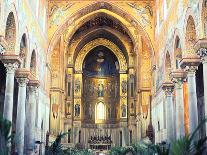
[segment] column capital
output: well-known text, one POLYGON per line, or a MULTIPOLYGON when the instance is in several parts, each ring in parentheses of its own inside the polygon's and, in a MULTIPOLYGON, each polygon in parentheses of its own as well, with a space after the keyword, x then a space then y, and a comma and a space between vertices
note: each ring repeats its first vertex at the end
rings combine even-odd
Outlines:
POLYGON ((27 78, 20 77, 22 78, 17 78, 17 81, 20 87, 25 87, 29 81, 29 79, 27 78))
POLYGON ((207 48, 200 48, 197 52, 198 55, 200 56, 202 63, 207 63, 207 48))
POLYGON ((195 73, 198 68, 198 66, 186 66, 185 71, 187 72, 187 76, 191 75, 195 75, 195 73))
POLYGON ((37 89, 40 85, 40 84, 39 80, 33 79, 34 80, 29 80, 28 85, 29 89, 31 89, 33 91, 37 89))
POLYGON ((9 73, 15 73, 15 70, 18 68, 19 64, 17 63, 5 63, 4 65, 6 68, 6 72, 9 73))
POLYGON ((182 88, 182 85, 184 81, 186 78, 186 72, 182 69, 177 69, 172 72, 170 74, 172 81, 175 85, 176 88, 182 88))
POLYGON ((21 62, 21 60, 18 55, 4 55, 0 57, 0 58, 4 64, 4 65, 6 68, 7 73, 14 73, 15 71, 18 67, 21 62))
POLYGON ((174 88, 174 84, 171 82, 165 82, 162 84, 162 88, 165 92, 166 96, 172 96, 172 95, 174 88))
POLYGON ((195 52, 200 56, 201 60, 203 63, 207 63, 207 39, 205 38, 201 39, 200 39, 195 43, 194 48, 195 52))

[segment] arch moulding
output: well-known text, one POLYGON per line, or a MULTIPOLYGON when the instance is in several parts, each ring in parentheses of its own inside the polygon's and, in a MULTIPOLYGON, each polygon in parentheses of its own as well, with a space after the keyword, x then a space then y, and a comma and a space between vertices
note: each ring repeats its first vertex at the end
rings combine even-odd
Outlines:
POLYGON ((97 38, 99 39, 95 39, 86 44, 80 51, 78 54, 78 55, 75 62, 75 71, 78 72, 82 72, 82 68, 83 62, 87 54, 93 49, 98 46, 104 46, 111 50, 115 55, 117 58, 119 62, 120 70, 120 72, 126 72, 127 70, 127 63, 125 58, 123 54, 119 48, 112 42, 106 39, 102 38, 97 38))

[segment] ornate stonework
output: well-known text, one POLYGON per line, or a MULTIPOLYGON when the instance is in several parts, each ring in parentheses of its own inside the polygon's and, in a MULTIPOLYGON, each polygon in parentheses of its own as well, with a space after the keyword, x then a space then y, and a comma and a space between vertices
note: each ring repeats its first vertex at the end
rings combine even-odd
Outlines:
POLYGON ((207 63, 207 48, 200 48, 197 53, 200 57, 202 62, 203 63, 207 63))
POLYGON ((17 78, 17 81, 20 87, 25 87, 29 81, 28 78, 17 78))
POLYGON ((186 77, 186 72, 185 71, 181 69, 176 69, 178 70, 174 70, 174 71, 170 73, 170 75, 172 82, 176 83, 175 84, 175 87, 180 88, 181 88, 184 81, 186 77))
POLYGON ((163 82, 162 88, 165 92, 166 96, 172 96, 172 94, 174 90, 174 84, 171 82, 165 82, 164 84, 163 82))

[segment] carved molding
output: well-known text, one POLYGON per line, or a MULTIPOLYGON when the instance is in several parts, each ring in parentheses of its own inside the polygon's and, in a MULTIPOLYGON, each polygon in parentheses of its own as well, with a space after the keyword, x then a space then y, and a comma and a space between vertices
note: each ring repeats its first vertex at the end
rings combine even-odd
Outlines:
POLYGON ((165 92, 166 96, 172 96, 172 95, 174 88, 174 84, 171 82, 165 82, 164 84, 163 82, 162 88, 165 92))
POLYGON ((37 89, 40 85, 40 84, 39 80, 33 79, 34 80, 29 80, 28 85, 30 87, 35 87, 37 89))
POLYGON ((198 66, 187 66, 185 69, 185 70, 188 74, 187 75, 189 76, 191 74, 195 75, 195 73, 198 68, 198 66))
POLYGON ((13 74, 17 68, 18 68, 19 64, 15 62, 16 63, 7 63, 3 65, 7 68, 6 69, 7 74, 13 74))
POLYGON ((27 78, 17 78, 17 81, 20 87, 25 87, 29 81, 29 79, 27 78))
POLYGON ((197 53, 201 58, 202 63, 207 63, 207 48, 200 48, 197 53))
POLYGON ((181 89, 183 85, 184 79, 182 78, 173 78, 173 81, 175 84, 176 89, 181 89))
POLYGON ((174 86, 178 89, 181 89, 182 87, 182 85, 184 81, 186 78, 186 72, 182 69, 178 69, 174 70, 174 71, 170 73, 170 75, 172 82, 176 85, 174 86))
POLYGON ((185 69, 186 67, 191 66, 198 66, 201 62, 200 58, 197 54, 193 54, 193 55, 184 56, 181 61, 180 64, 181 68, 185 69))
POLYGON ((82 66, 84 59, 89 52, 94 48, 101 45, 106 47, 110 49, 115 55, 117 58, 119 62, 120 68, 120 72, 126 72, 127 68, 127 63, 125 58, 123 54, 119 48, 112 42, 106 39, 102 38, 97 38, 99 39, 96 39, 90 42, 83 47, 80 51, 76 59, 75 64, 75 71, 78 72, 82 72, 82 66))

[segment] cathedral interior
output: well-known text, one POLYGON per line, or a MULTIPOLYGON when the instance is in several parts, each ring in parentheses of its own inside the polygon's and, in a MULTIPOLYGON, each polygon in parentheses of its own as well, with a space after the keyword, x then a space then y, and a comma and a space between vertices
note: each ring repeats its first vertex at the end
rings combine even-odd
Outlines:
MULTIPOLYGON (((97 150, 109 150, 113 147, 119 146, 124 147, 138 142, 148 137, 153 143, 170 142, 193 132, 206 115, 207 107, 207 0, 0 0, 0 116, 12 123, 11 131, 18 135, 18 141, 11 145, 11 151, 16 151, 19 155, 44 154, 46 143, 53 141, 59 133, 69 133, 60 141, 64 147, 78 147, 97 150)), ((199 137, 207 136, 207 125, 203 125, 199 132, 199 137)))

